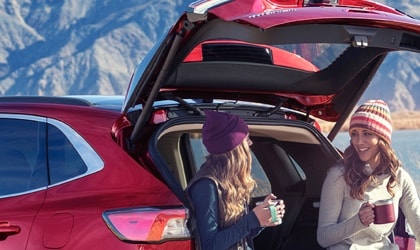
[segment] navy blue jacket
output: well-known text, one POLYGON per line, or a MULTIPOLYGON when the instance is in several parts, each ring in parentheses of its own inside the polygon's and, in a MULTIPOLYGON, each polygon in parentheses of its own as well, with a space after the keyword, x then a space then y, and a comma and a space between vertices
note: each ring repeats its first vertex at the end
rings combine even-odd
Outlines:
POLYGON ((229 249, 230 247, 244 239, 246 239, 249 247, 248 249, 252 249, 252 238, 256 236, 262 229, 254 212, 249 212, 242 217, 234 224, 224 229, 220 229, 218 220, 219 216, 218 193, 217 188, 214 182, 207 178, 202 178, 192 185, 188 190, 188 194, 190 197, 195 212, 199 234, 200 235, 201 247, 204 250, 210 249, 217 250, 229 249))

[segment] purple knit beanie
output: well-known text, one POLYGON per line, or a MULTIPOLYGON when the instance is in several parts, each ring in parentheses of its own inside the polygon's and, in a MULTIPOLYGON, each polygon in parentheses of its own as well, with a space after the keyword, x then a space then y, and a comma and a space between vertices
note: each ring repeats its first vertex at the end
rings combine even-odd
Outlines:
POLYGON ((349 132, 351 132, 351 129, 355 127, 365 128, 373 132, 382 138, 390 144, 391 142, 392 127, 391 122, 391 116, 390 111, 386 103, 382 100, 369 100, 358 108, 352 116, 350 122, 349 132))
POLYGON ((240 144, 245 139, 249 132, 249 129, 246 123, 240 117, 226 113, 211 111, 205 111, 206 118, 205 122, 203 126, 202 135, 202 139, 205 146, 208 152, 212 154, 221 154, 226 153, 230 151, 240 144))

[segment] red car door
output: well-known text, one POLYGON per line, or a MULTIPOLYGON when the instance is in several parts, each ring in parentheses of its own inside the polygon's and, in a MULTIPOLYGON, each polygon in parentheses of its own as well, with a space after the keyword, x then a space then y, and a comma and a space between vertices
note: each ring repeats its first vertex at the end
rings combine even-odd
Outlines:
POLYGON ((28 238, 31 232, 31 228, 33 220, 44 200, 45 190, 32 193, 8 198, 0 198, 0 243, 1 249, 25 249, 28 238))
POLYGON ((33 221, 40 208, 44 201, 47 183, 46 165, 44 160, 46 155, 45 150, 45 118, 32 116, 11 114, 2 114, 0 117, 0 223, 0 249, 25 249, 32 227, 33 221))

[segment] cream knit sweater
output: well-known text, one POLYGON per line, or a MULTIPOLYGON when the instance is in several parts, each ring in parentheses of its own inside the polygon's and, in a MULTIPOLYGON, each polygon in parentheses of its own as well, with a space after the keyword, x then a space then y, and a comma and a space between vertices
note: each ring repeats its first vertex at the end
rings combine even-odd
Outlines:
MULTIPOLYGON (((386 185, 390 177, 386 175, 378 176, 378 183, 372 185, 366 190, 363 201, 351 198, 350 195, 350 188, 345 182, 343 175, 344 171, 344 166, 338 165, 330 169, 324 182, 321 195, 318 229, 317 234, 318 241, 321 246, 330 249, 398 249, 397 245, 391 243, 388 238, 396 223, 380 224, 372 224, 368 226, 364 226, 357 215, 360 207, 364 202, 369 201, 373 202, 390 198, 392 196, 387 192, 386 185)), ((394 188, 395 197, 393 198, 395 213, 398 214, 398 204, 404 213, 414 234, 419 241, 420 239, 420 204, 419 197, 414 184, 410 176, 404 169, 400 168, 397 173, 397 184, 394 188)))

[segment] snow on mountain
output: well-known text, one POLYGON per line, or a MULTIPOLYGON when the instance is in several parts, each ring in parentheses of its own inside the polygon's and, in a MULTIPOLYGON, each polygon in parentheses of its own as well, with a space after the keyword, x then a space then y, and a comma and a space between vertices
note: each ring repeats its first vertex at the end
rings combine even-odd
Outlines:
MULTIPOLYGON (((105 95, 124 94, 133 70, 154 44, 157 39, 167 31, 189 3, 181 0, 156 0, 152 1, 140 0, 106 0, 102 1, 70 0, 55 1, 27 0, 0 0, 0 68, 0 95, 40 95, 101 94, 105 95)), ((386 61, 378 76, 373 80, 371 94, 376 98, 382 98, 389 101, 392 109, 406 109, 411 110, 420 109, 420 55, 391 55, 386 61), (389 87, 383 88, 385 82, 389 83, 389 87)), ((379 1, 420 19, 420 0, 392 1, 379 1)))

